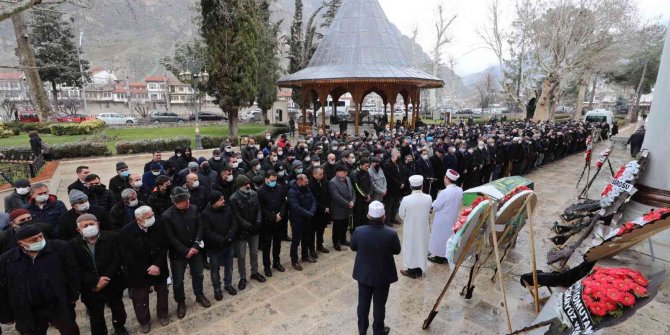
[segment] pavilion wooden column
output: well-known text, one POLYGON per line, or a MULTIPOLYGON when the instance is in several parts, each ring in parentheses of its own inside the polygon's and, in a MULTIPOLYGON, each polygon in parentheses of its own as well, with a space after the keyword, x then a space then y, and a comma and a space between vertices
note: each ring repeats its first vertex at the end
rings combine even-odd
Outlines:
POLYGON ((394 121, 395 107, 396 102, 397 98, 397 94, 393 95, 393 94, 389 96, 388 100, 391 106, 390 124, 390 128, 388 129, 394 129, 395 125, 394 121))
POLYGON ((363 97, 364 92, 361 86, 357 85, 356 86, 355 85, 351 91, 350 89, 350 93, 352 96, 352 101, 354 102, 355 106, 354 128, 355 136, 359 134, 359 125, 360 109, 363 97))
MULTIPOLYGON (((318 91, 319 96, 319 100, 321 104, 322 116, 321 128, 325 134, 326 131, 326 111, 325 106, 327 105, 327 101, 330 89, 329 87, 320 87, 318 91)), ((336 113, 336 105, 333 105, 333 110, 334 108, 336 113)), ((316 120, 316 113, 315 115, 315 121, 318 122, 318 120, 316 120)))
POLYGON ((419 115, 420 99, 420 89, 418 88, 414 88, 412 94, 412 106, 413 104, 412 122, 411 126, 413 130, 414 129, 416 128, 416 120, 419 115))
POLYGON ((301 94, 302 102, 301 106, 302 110, 302 121, 299 127, 299 134, 301 135, 305 135, 308 133, 307 128, 307 106, 309 99, 310 89, 303 85, 301 94))

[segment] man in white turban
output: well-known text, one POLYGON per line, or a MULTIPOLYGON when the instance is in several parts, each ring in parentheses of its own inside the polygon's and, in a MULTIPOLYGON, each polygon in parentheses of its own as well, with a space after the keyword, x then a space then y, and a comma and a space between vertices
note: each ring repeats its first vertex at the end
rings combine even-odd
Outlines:
POLYGON ((403 243, 402 248, 403 262, 407 270, 400 270, 401 274, 414 279, 422 276, 427 267, 428 245, 430 230, 430 215, 432 199, 430 195, 423 193, 422 189, 424 178, 420 175, 414 175, 409 178, 410 185, 412 193, 402 199, 399 210, 399 216, 403 222, 403 243))
POLYGON ((430 237, 430 244, 429 248, 430 256, 427 260, 440 264, 445 264, 448 262, 446 256, 446 245, 448 240, 453 234, 453 228, 458 216, 463 197, 463 190, 454 183, 461 177, 456 171, 449 169, 446 173, 444 180, 446 188, 439 193, 436 199, 432 204, 435 215, 433 221, 433 225, 430 237))

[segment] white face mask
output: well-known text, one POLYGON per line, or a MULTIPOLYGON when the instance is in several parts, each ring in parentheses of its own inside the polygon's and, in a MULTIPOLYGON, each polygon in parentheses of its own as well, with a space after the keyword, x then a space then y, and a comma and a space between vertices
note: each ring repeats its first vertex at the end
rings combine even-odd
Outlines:
POLYGON ((143 183, 142 185, 142 181, 137 181, 133 183, 133 187, 138 188, 142 187, 143 183))
POLYGON ((136 207, 138 205, 139 201, 136 199, 131 201, 130 200, 129 205, 131 207, 136 207))
POLYGON ((264 158, 264 155, 262 154, 258 154, 257 157, 260 161, 261 160, 264 158))
POLYGON ((274 162, 273 163, 277 161, 279 159, 275 156, 271 156, 270 160, 272 161, 270 162, 274 162))
POLYGON ((484 147, 484 145, 479 145, 478 147, 479 149, 483 149, 484 147))
POLYGON ((39 203, 43 203, 47 201, 48 201, 49 197, 48 193, 43 195, 39 195, 35 197, 35 200, 39 203))
POLYGON ((320 162, 313 162, 313 166, 317 167, 320 166, 320 162))
POLYGON ((29 190, 29 188, 16 188, 16 190, 17 194, 21 195, 25 195, 28 194, 29 190))
POLYGON ((194 188, 198 188, 200 184, 199 185, 199 181, 196 181, 192 183, 192 187, 194 188))
POLYGON ((265 139, 270 140, 271 138, 271 136, 269 135, 265 137, 267 138, 265 139))
POLYGON ((90 207, 90 203, 88 202, 87 202, 77 205, 77 209, 82 212, 87 211, 90 207))
POLYGON ((220 161, 221 159, 221 157, 220 156, 216 156, 212 158, 216 161, 220 161))
POLYGON ((91 238, 97 236, 99 232, 99 229, 97 225, 93 225, 84 228, 81 230, 83 237, 87 238, 91 238))
POLYGON ((356 160, 355 158, 350 158, 349 160, 350 164, 355 164, 356 160))
POLYGON ((310 162, 311 160, 311 158, 309 157, 307 157, 303 160, 306 162, 310 162))
POLYGON ((229 182, 231 182, 233 179, 233 175, 231 175, 233 174, 229 175, 226 177, 226 181, 229 182))
POLYGON ((234 169, 238 168, 238 163, 236 162, 234 163, 233 164, 232 162, 231 167, 234 169))
POLYGON ((252 168, 256 171, 259 171, 261 167, 260 165, 257 165, 252 168))
POLYGON ((146 228, 148 228, 154 225, 155 221, 155 216, 150 217, 152 218, 145 219, 143 226, 146 228))
POLYGON ((283 151, 279 151, 277 152, 278 156, 282 156, 283 155, 283 151))
POLYGON ((430 157, 427 155, 421 155, 421 158, 425 160, 426 160, 430 157))
POLYGON ((278 176, 284 176, 285 175, 285 171, 281 170, 283 171, 279 171, 278 174, 278 176))
POLYGON ((152 174, 155 176, 159 176, 160 175, 160 171, 152 171, 152 174))

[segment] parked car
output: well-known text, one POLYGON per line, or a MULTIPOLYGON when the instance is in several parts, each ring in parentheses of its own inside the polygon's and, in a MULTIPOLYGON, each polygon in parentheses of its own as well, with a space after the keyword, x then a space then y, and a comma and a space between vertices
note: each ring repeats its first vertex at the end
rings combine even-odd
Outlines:
POLYGON ((240 120, 250 122, 257 122, 261 121, 262 115, 261 111, 259 110, 251 110, 253 111, 248 111, 244 114, 239 117, 240 120))
POLYGON ((103 121, 107 124, 132 124, 137 123, 137 119, 133 117, 128 117, 118 113, 100 113, 96 118, 103 121))
POLYGON ((38 113, 32 110, 24 110, 19 112, 19 121, 23 123, 28 123, 39 122, 39 118, 38 113))
POLYGON ((56 121, 59 122, 69 122, 80 123, 85 121, 94 120, 95 118, 91 116, 80 114, 68 114, 70 115, 65 115, 57 118, 56 121))
MULTIPOLYGON (((228 118, 225 116, 217 113, 209 112, 200 112, 199 115, 199 120, 202 121, 228 121, 228 118)), ((193 113, 189 116, 188 120, 190 121, 194 121, 196 120, 195 113, 193 113)))
POLYGON ((181 123, 186 121, 186 120, 175 113, 169 112, 159 111, 155 111, 157 112, 152 112, 150 115, 149 122, 154 123, 159 123, 176 122, 181 123))

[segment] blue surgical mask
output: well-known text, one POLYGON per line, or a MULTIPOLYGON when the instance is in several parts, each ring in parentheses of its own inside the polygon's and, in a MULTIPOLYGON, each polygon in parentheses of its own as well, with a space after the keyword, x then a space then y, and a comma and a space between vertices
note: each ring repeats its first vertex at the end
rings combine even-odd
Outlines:
POLYGON ((277 184, 277 182, 275 181, 270 181, 269 183, 268 181, 268 186, 271 188, 275 188, 277 184))
POLYGON ((128 171, 124 171, 120 173, 120 175, 122 178, 126 178, 128 177, 130 173, 128 171))
POLYGON ((32 243, 28 245, 27 250, 28 251, 37 252, 43 250, 46 244, 46 240, 44 239, 40 240, 42 241, 32 243))

